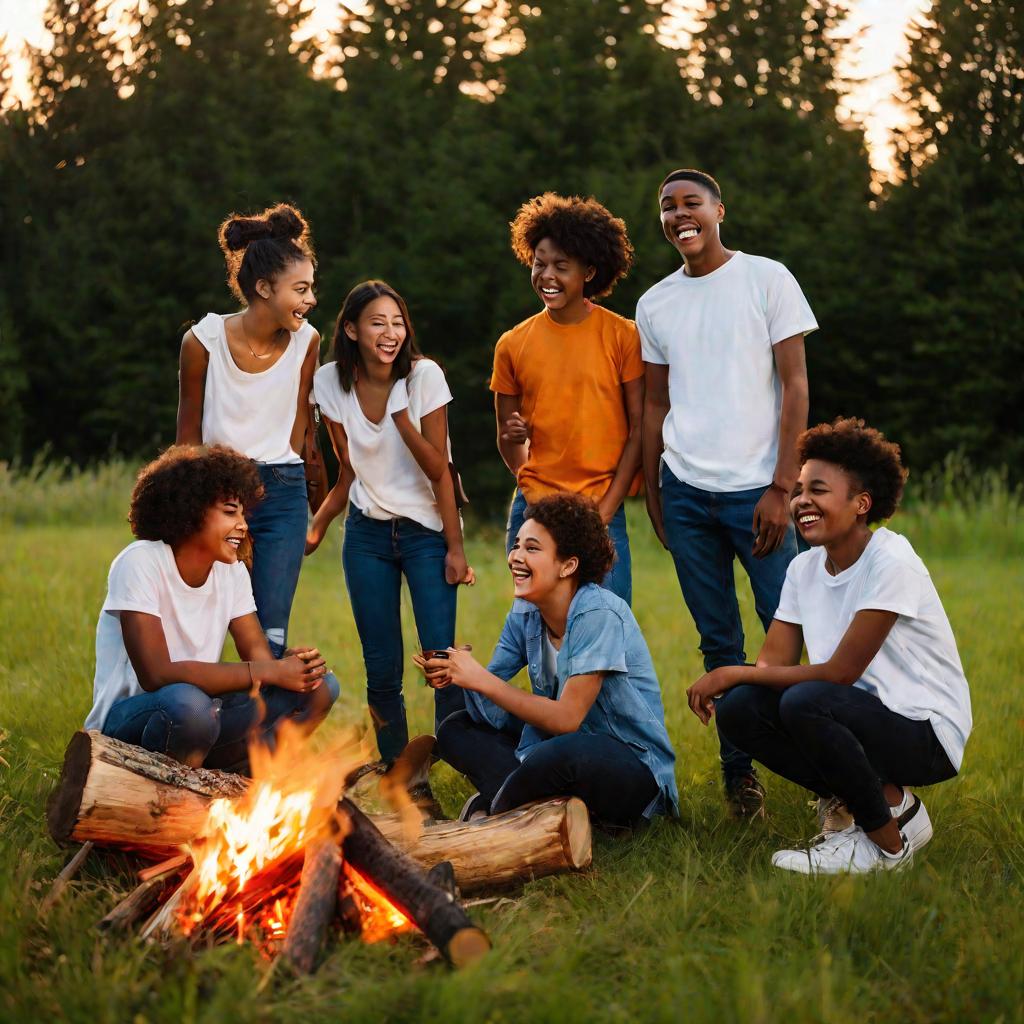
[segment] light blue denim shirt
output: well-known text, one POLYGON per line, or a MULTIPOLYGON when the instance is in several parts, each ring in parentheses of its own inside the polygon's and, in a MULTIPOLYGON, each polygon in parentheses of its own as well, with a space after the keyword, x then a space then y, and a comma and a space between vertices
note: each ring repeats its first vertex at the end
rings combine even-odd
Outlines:
MULTIPOLYGON (((644 812, 646 818, 659 814, 678 815, 678 795, 674 772, 675 754, 666 730, 660 687, 646 643, 630 607, 614 594, 592 583, 579 588, 570 605, 565 636, 556 660, 556 678, 545 672, 543 655, 544 623, 539 610, 527 601, 515 599, 487 669, 507 682, 526 666, 533 693, 556 700, 570 677, 598 672, 605 674, 598 696, 580 726, 579 732, 609 735, 628 745, 651 771, 659 785, 659 793, 644 812)), ((475 691, 465 691, 468 712, 475 721, 500 729, 509 721, 509 713, 475 691)), ((525 725, 516 756, 523 762, 535 745, 550 737, 530 724, 525 725)))

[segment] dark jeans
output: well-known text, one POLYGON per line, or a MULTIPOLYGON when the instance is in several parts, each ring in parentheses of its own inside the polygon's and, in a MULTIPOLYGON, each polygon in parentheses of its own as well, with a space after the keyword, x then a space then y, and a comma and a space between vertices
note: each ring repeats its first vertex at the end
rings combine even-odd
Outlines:
POLYGON ((250 740, 271 745, 282 721, 289 719, 312 730, 322 721, 339 695, 340 687, 335 675, 328 673, 319 687, 308 693, 299 693, 272 686, 261 688, 262 707, 245 690, 212 697, 193 684, 174 683, 118 701, 110 709, 102 729, 105 735, 161 753, 188 764, 248 774, 248 748, 250 740))
POLYGON ((252 511, 246 510, 246 517, 253 544, 252 585, 259 620, 274 656, 280 658, 287 646, 288 621, 303 559, 307 526, 307 495, 304 465, 298 464, 256 464, 265 491, 264 497, 252 511))
MULTIPOLYGON (((403 572, 408 583, 420 645, 424 649, 445 649, 455 643, 457 587, 445 580, 447 546, 443 535, 408 519, 376 520, 365 516, 353 504, 346 521, 342 556, 344 572, 358 634, 361 642, 367 678, 367 697, 382 759, 392 761, 409 741, 402 687, 404 656, 400 609, 401 581, 403 572)), ((435 726, 465 705, 460 688, 452 686, 435 691, 435 726)))
MULTIPOLYGON (((661 472, 661 492, 665 533, 685 602, 698 629, 706 672, 725 665, 741 665, 746 662, 745 639, 735 588, 734 560, 738 557, 750 580, 756 611, 766 633, 776 610, 789 563, 797 552, 795 527, 790 523, 781 547, 761 560, 752 556, 754 508, 767 488, 721 493, 700 490, 679 480, 664 463, 661 472)), ((751 772, 750 755, 734 746, 719 730, 722 769, 727 779, 751 772)))
MULTIPOLYGON (((631 564, 631 554, 628 537, 625 506, 621 505, 608 526, 609 532, 615 548, 616 556, 614 564, 601 585, 615 594, 627 603, 631 605, 632 587, 631 564)), ((524 520, 524 514, 528 504, 522 493, 517 488, 511 504, 506 528, 506 556, 511 551, 512 545, 524 520)))
POLYGON ((530 802, 560 796, 576 796, 583 800, 594 819, 610 825, 627 826, 638 822, 659 791, 655 777, 626 744, 610 736, 576 732, 553 737, 533 746, 522 763, 515 755, 523 725, 522 721, 502 731, 474 722, 467 711, 459 711, 443 721, 437 734, 439 756, 469 778, 489 804, 493 815, 530 802))
POLYGON ((743 685, 731 689, 715 703, 719 730, 769 769, 823 797, 838 796, 844 800, 858 825, 869 833, 890 821, 890 810, 883 792, 883 783, 901 785, 931 785, 957 775, 929 722, 911 720, 888 709, 879 698, 858 687, 818 682, 805 682, 780 691, 765 686, 743 685))

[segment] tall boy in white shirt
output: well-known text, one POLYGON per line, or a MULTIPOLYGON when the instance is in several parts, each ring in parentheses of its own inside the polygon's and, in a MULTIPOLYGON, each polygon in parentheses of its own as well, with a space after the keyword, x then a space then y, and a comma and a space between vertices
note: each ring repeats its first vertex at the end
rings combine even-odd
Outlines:
MULTIPOLYGON (((677 170, 668 175, 658 190, 663 233, 683 259, 683 266, 647 291, 638 303, 636 320, 647 372, 643 425, 643 461, 648 512, 657 535, 673 556, 684 599, 697 625, 706 670, 745 663, 744 634, 735 592, 733 562, 738 557, 750 580, 758 615, 766 631, 773 618, 788 564, 797 552, 795 532, 789 517, 788 498, 799 472, 794 441, 807 424, 808 390, 803 337, 818 326, 797 282, 782 263, 725 248, 718 232, 726 214, 719 186, 712 177, 698 170, 677 170)), ((735 817, 762 814, 764 794, 749 756, 719 735, 726 796, 735 817)))
POLYGON ((903 787, 938 783, 957 775, 972 725, 970 695, 951 627, 928 571, 905 537, 871 525, 891 518, 898 506, 906 476, 898 447, 857 419, 839 419, 804 432, 798 443, 802 467, 790 506, 799 529, 811 548, 790 563, 777 612, 755 666, 725 666, 705 675, 688 690, 689 706, 705 724, 713 713, 722 732, 775 772, 817 794, 821 804, 843 803, 854 819, 845 828, 828 829, 810 849, 778 851, 771 860, 776 867, 805 874, 855 873, 903 867, 932 836, 932 824, 921 800, 903 787), (809 665, 799 663, 806 645, 809 665))

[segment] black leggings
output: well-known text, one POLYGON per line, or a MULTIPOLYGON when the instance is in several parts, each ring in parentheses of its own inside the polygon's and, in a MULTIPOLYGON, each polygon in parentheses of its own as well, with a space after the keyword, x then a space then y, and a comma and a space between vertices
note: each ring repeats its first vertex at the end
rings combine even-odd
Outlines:
POLYGON ((490 807, 490 813, 499 813, 530 802, 560 796, 576 796, 583 800, 593 818, 609 825, 625 826, 635 824, 657 795, 659 786, 653 774, 628 745, 608 735, 575 732, 546 739, 532 747, 523 763, 515 755, 524 724, 517 720, 503 731, 476 723, 465 709, 448 716, 438 729, 437 740, 441 757, 471 780, 490 807))
POLYGON ((880 699, 860 687, 818 682, 804 682, 780 691, 766 686, 742 685, 733 688, 715 703, 718 727, 730 740, 774 772, 824 797, 837 796, 844 800, 858 825, 868 833, 884 826, 892 817, 883 792, 883 782, 901 785, 929 785, 952 778, 957 774, 928 721, 911 720, 887 708, 880 699))

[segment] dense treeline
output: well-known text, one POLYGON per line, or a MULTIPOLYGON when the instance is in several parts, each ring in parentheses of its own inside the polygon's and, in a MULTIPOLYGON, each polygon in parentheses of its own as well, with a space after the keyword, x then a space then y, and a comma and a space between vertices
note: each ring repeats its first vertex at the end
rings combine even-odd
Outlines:
POLYGON ((860 413, 902 441, 910 465, 921 470, 958 448, 979 465, 1021 465, 1020 407, 1024 407, 1024 136, 1023 5, 1014 2, 935 0, 928 24, 917 30, 903 84, 917 123, 898 141, 904 181, 875 202, 863 134, 838 120, 834 83, 843 4, 826 0, 721 0, 710 7, 688 55, 661 45, 656 29, 661 4, 614 0, 568 0, 512 9, 498 0, 379 0, 370 14, 349 20, 328 56, 292 43, 298 3, 261 0, 187 0, 147 3, 126 64, 95 0, 50 0, 54 49, 33 55, 34 106, 0 118, 1 215, 4 270, 0 296, 0 458, 27 458, 45 446, 80 463, 109 453, 148 454, 173 439, 178 348, 184 327, 208 311, 231 308, 214 231, 223 215, 285 199, 299 204, 313 225, 319 257, 319 307, 312 319, 328 343, 340 301, 353 282, 383 276, 406 294, 424 349, 445 363, 457 401, 451 413, 456 451, 473 497, 493 503, 511 488, 494 448, 488 370, 498 334, 539 307, 508 248, 507 223, 522 200, 545 189, 594 194, 627 221, 638 254, 635 269, 607 303, 630 316, 641 292, 677 265, 657 222, 656 183, 673 166, 697 165, 719 177, 727 206, 725 244, 783 260, 796 273, 823 327, 809 344, 813 419, 860 413), (488 14, 505 14, 504 36, 526 44, 500 59, 489 42, 488 14))

